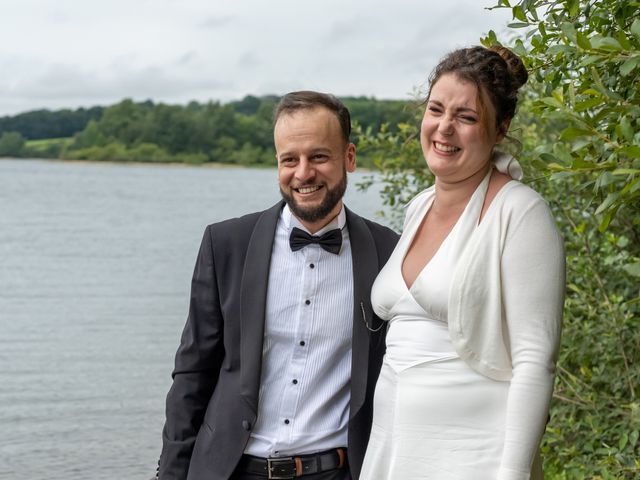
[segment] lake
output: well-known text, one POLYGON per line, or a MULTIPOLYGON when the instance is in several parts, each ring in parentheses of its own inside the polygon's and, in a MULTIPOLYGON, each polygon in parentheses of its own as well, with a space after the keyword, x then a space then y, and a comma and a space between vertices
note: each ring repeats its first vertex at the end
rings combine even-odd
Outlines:
MULTIPOLYGON (((86 163, 0 159, 0 431, 0 480, 147 479, 154 474, 161 445, 165 395, 169 387, 174 355, 186 316, 191 275, 203 231, 208 223, 269 207, 279 199, 275 169, 226 168, 86 163)), ((382 206, 377 191, 360 192, 354 187, 366 174, 352 173, 345 203, 354 211, 371 219, 382 206)))

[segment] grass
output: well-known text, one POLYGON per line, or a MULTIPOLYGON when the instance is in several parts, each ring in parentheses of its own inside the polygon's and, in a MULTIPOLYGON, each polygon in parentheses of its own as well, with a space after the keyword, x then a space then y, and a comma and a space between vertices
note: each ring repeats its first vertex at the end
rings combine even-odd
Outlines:
POLYGON ((53 147, 62 148, 69 145, 73 141, 73 137, 68 137, 64 138, 57 138, 34 140, 27 140, 25 143, 25 147, 35 152, 43 152, 49 150, 53 147))

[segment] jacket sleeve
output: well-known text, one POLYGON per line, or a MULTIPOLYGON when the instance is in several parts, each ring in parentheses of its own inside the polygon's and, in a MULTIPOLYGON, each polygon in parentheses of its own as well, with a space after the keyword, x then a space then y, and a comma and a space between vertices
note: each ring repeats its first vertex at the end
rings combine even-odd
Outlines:
POLYGON ((211 225, 205 231, 197 259, 192 280, 189 312, 175 359, 175 368, 172 374, 173 382, 166 399, 166 420, 163 432, 163 445, 159 465, 159 479, 164 480, 184 480, 187 476, 190 460, 196 437, 200 428, 209 400, 216 385, 224 352, 223 341, 223 319, 220 304, 213 251, 213 242, 211 225))
POLYGON ((538 197, 527 205, 523 212, 509 228, 502 256, 502 294, 513 372, 508 395, 505 431, 505 441, 498 480, 527 480, 537 455, 537 449, 545 428, 554 381, 555 365, 559 345, 565 286, 565 260, 563 243, 547 204, 538 197))

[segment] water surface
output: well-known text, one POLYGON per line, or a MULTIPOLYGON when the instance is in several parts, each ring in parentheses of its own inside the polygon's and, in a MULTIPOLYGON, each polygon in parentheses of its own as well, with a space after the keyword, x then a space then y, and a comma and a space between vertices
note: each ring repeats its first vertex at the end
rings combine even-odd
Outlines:
MULTIPOLYGON (((147 479, 154 473, 161 444, 165 394, 169 387, 173 358, 186 316, 190 277, 204 228, 208 223, 266 208, 279 200, 275 169, 203 168, 172 166, 51 162, 35 160, 0 160, 0 431, 0 478, 34 480, 113 479, 147 479)), ((359 193, 354 187, 363 174, 351 174, 346 204, 358 213, 372 218, 382 205, 376 192, 359 193)))

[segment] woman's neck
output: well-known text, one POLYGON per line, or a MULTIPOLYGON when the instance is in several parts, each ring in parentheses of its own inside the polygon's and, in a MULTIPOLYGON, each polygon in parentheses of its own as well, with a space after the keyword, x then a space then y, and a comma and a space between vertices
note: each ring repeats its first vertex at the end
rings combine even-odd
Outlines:
POLYGON ((485 176, 491 168, 490 162, 487 166, 463 180, 455 182, 450 182, 436 177, 435 188, 435 197, 431 208, 431 212, 438 216, 446 216, 459 214, 463 211, 474 192, 485 176))

